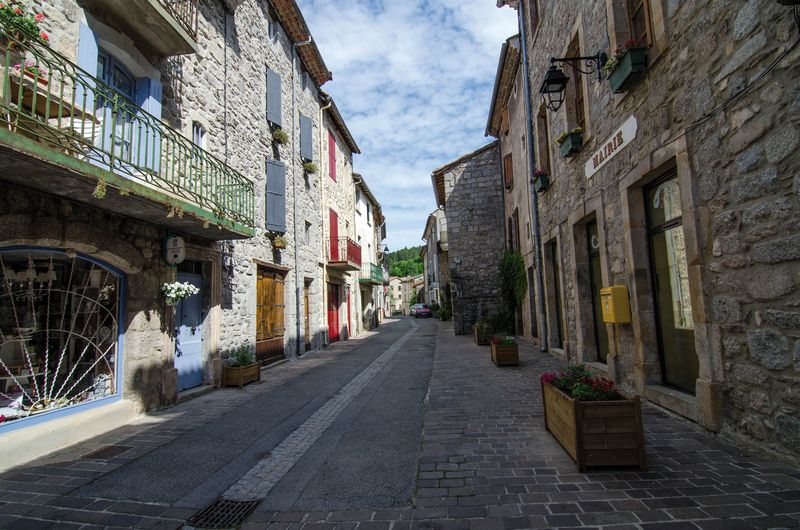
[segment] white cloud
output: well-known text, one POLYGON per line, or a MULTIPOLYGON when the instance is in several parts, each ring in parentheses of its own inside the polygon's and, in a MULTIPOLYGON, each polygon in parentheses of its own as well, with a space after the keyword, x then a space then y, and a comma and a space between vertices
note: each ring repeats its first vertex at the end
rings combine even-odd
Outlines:
POLYGON ((382 204, 389 225, 387 244, 393 249, 419 244, 428 213, 436 207, 430 178, 431 170, 485 144, 484 131, 499 52, 504 40, 517 32, 516 12, 509 8, 497 9, 493 0, 297 0, 328 66, 333 72, 335 80, 324 87, 335 99, 364 154, 357 156, 354 163, 382 204))

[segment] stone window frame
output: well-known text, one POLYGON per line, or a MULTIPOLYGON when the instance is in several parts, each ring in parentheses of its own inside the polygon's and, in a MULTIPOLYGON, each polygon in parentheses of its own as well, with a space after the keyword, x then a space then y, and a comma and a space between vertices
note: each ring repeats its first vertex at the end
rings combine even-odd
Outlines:
POLYGON ((628 271, 632 320, 631 325, 634 337, 634 378, 637 389, 649 400, 697 422, 706 429, 719 432, 721 421, 722 383, 724 376, 720 329, 711 321, 710 304, 704 286, 713 283, 710 274, 704 270, 702 241, 705 233, 703 226, 710 214, 708 208, 696 194, 695 185, 697 176, 692 169, 686 137, 682 137, 652 152, 620 180, 618 187, 622 205, 623 222, 628 228, 625 233, 626 267, 628 271), (662 374, 657 341, 655 303, 652 281, 644 188, 670 171, 676 171, 681 194, 682 224, 686 245, 686 257, 689 269, 689 282, 695 331, 695 347, 698 355, 699 371, 694 397, 662 385, 662 374))
MULTIPOLYGON (((631 38, 627 0, 606 0, 607 25, 610 47, 609 55, 631 38)), ((666 14, 662 0, 644 0, 647 4, 650 22, 651 40, 651 47, 648 53, 648 67, 653 66, 668 46, 668 35, 666 21, 666 14)))
MULTIPOLYGON (((592 135, 591 106, 589 100, 591 94, 589 82, 594 77, 576 72, 569 66, 565 66, 566 72, 571 78, 565 90, 563 107, 566 126, 563 130, 570 131, 577 126, 575 103, 576 96, 574 83, 581 83, 583 98, 583 110, 584 120, 582 145, 588 145, 592 135)), ((580 14, 576 19, 565 43, 562 49, 561 57, 570 56, 573 43, 577 40, 577 49, 574 54, 580 56, 587 56, 583 27, 583 18, 580 14)))
MULTIPOLYGON (((599 243, 601 276, 603 285, 610 285, 611 281, 605 238, 606 233, 604 211, 602 197, 598 196, 586 202, 579 210, 575 211, 569 216, 570 234, 573 247, 571 258, 572 274, 575 287, 573 291, 573 301, 576 308, 576 341, 574 350, 577 361, 585 363, 598 372, 617 381, 617 374, 615 360, 615 341, 609 340, 609 351, 606 363, 599 362, 595 336, 594 319, 591 288, 587 234, 587 226, 593 221, 597 223, 599 243)), ((606 324, 611 339, 614 335, 611 325, 606 324)))

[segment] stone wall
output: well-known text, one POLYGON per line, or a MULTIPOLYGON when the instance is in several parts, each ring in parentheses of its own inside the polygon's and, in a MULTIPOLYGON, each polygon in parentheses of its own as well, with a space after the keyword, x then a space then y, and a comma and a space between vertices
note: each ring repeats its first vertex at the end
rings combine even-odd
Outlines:
MULTIPOLYGON (((760 81, 747 87, 799 35, 790 9, 768 0, 710 0, 699 2, 650 2, 654 36, 647 74, 624 94, 612 95, 608 81, 566 72, 584 85, 588 126, 582 151, 572 159, 563 159, 553 141, 546 142, 553 164, 550 189, 539 194, 543 242, 558 242, 561 283, 554 286, 545 268, 549 328, 553 330, 553 289, 560 289, 565 326, 563 355, 573 361, 592 361, 591 321, 580 308, 586 301, 582 236, 587 220, 596 219, 599 224, 603 285, 625 285, 631 293, 632 324, 607 325, 612 340, 607 366, 595 367, 659 404, 693 419, 705 427, 791 459, 800 454, 800 351, 799 274, 800 174, 800 93, 796 80, 800 71, 800 47, 785 57, 760 81), (643 187, 671 169, 678 171, 695 342, 700 368, 693 396, 662 386, 650 267, 643 187), (584 173, 584 164, 631 115, 639 122, 636 138, 589 179, 584 173)), ((527 9, 523 16, 527 29, 531 87, 539 87, 551 56, 564 56, 571 37, 580 35, 581 55, 613 50, 628 38, 622 1, 557 3, 545 12, 537 31, 530 28, 527 9)), ((574 126, 570 86, 563 109, 547 113, 551 138, 574 126)))
POLYGON ((503 308, 500 286, 500 267, 504 246, 504 231, 502 198, 503 190, 497 141, 487 146, 438 171, 444 180, 445 198, 444 208, 447 220, 448 244, 448 264, 450 280, 457 288, 460 296, 452 298, 454 330, 456 334, 470 334, 475 321, 503 308))

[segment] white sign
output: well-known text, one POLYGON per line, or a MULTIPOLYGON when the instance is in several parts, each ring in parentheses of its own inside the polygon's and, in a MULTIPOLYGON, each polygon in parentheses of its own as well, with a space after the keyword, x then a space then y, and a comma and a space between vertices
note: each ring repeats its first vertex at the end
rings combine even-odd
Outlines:
POLYGON ((638 123, 634 116, 630 116, 616 132, 605 142, 601 146, 589 159, 586 163, 585 168, 585 174, 587 178, 591 177, 602 167, 632 141, 636 136, 638 128, 638 123))
POLYGON ((167 262, 172 265, 176 265, 183 262, 185 258, 185 243, 183 238, 178 236, 169 236, 165 242, 165 258, 167 262))

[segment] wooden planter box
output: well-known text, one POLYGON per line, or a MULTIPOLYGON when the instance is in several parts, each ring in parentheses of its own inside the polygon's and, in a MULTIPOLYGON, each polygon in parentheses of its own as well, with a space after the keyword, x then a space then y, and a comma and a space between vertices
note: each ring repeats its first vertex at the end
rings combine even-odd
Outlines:
POLYGON ((647 69, 647 48, 634 48, 628 50, 626 54, 621 58, 616 68, 609 74, 608 78, 611 88, 614 93, 624 93, 638 80, 647 69))
POLYGON ((518 344, 512 344, 507 345, 499 344, 491 344, 491 357, 493 362, 498 366, 518 365, 519 361, 518 344))
POLYGON ((576 462, 580 472, 584 472, 588 466, 638 466, 640 470, 646 470, 646 459, 642 424, 640 399, 636 397, 630 400, 608 401, 577 401, 549 384, 542 384, 542 392, 546 427, 576 462))
POLYGON ((249 383, 260 380, 260 363, 254 363, 249 365, 236 367, 223 366, 222 377, 222 386, 236 386, 241 387, 249 383))
POLYGON ((564 141, 560 145, 560 154, 565 158, 571 157, 580 151, 582 146, 582 133, 578 132, 569 133, 564 141))
POLYGON ((477 329, 478 328, 474 328, 474 339, 477 345, 483 346, 491 344, 490 343, 490 339, 485 337, 481 338, 481 337, 477 329))

